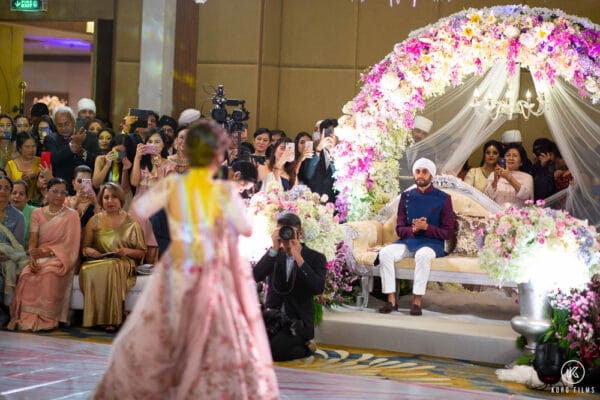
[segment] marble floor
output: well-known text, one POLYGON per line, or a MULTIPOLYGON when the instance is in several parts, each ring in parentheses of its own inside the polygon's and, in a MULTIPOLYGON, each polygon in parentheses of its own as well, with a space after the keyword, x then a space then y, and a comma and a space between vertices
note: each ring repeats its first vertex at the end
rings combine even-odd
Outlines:
MULTIPOLYGON (((110 345, 28 334, 0 331, 0 399, 33 399, 48 400, 67 399, 71 400, 88 398, 106 367, 110 345)), ((276 371, 282 398, 287 399, 406 399, 442 399, 446 400, 461 399, 524 399, 529 397, 523 396, 449 388, 424 384, 306 371, 296 369, 277 367, 276 371)))

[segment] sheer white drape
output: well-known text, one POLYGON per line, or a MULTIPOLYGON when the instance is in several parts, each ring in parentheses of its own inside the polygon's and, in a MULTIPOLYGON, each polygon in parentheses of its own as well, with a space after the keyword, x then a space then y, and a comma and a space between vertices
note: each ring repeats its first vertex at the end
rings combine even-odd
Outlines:
MULTIPOLYGON (((548 199, 549 206, 561 204, 575 216, 589 221, 599 228, 600 222, 600 124, 600 107, 581 97, 573 86, 559 78, 551 88, 537 79, 531 73, 537 93, 543 92, 547 102, 547 109, 544 115, 552 136, 574 177, 575 184, 564 191, 548 199), (560 203, 555 202, 562 199, 560 203)), ((508 80, 508 70, 506 64, 502 62, 497 64, 482 77, 472 77, 459 87, 448 90, 444 95, 429 101, 424 115, 434 121, 433 130, 427 138, 407 148, 405 164, 411 165, 417 158, 425 156, 434 159, 438 168, 438 174, 457 174, 473 152, 481 152, 481 147, 507 120, 507 116, 501 116, 495 120, 491 119, 487 112, 472 107, 473 93, 477 87, 482 99, 497 100, 505 96, 508 80), (443 115, 453 115, 449 120, 443 120, 443 115)))
MULTIPOLYGON (((596 227, 600 227, 600 124, 600 106, 591 104, 587 99, 581 97, 573 86, 559 78, 551 88, 544 87, 542 83, 534 79, 534 83, 538 92, 542 90, 547 94, 547 110, 544 115, 553 138, 562 156, 569 168, 574 178, 574 185, 570 186, 562 195, 566 195, 565 208, 578 218, 586 219, 596 227)), ((553 203, 553 197, 549 203, 553 203)))
POLYGON ((498 63, 493 67, 482 77, 473 77, 460 87, 450 90, 443 95, 430 101, 427 106, 426 115, 434 121, 433 131, 428 137, 408 148, 406 153, 408 165, 412 164, 417 158, 425 156, 434 160, 438 168, 438 174, 457 174, 465 162, 475 150, 479 153, 481 145, 508 119, 503 115, 495 120, 491 119, 487 112, 472 107, 472 98, 476 87, 481 94, 483 99, 497 100, 503 97, 507 84, 508 69, 505 63, 498 63), (449 121, 443 121, 440 115, 454 115, 449 121))

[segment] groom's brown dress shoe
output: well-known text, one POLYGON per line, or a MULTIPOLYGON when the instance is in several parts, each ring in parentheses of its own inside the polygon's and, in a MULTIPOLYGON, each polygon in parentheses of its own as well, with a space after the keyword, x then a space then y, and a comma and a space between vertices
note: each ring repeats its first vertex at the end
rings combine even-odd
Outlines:
POLYGON ((393 305, 389 302, 386 302, 378 311, 379 313, 388 314, 392 312, 392 311, 396 311, 398 310, 398 306, 397 304, 393 305))

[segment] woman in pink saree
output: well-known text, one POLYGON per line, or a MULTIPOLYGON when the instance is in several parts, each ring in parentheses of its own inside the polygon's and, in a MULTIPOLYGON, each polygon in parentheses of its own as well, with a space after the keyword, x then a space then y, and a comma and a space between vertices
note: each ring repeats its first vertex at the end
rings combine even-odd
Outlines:
POLYGON ((32 212, 30 224, 29 249, 30 261, 21 273, 18 279, 14 297, 10 306, 11 319, 7 328, 28 331, 49 330, 56 328, 60 322, 67 322, 74 271, 79 259, 80 229, 79 217, 77 212, 63 205, 67 192, 66 182, 60 178, 53 178, 48 183, 48 205, 37 209, 32 212))
POLYGON ((241 199, 227 181, 213 181, 212 177, 225 148, 226 136, 214 122, 201 120, 190 126, 186 140, 186 152, 192 168, 184 175, 172 174, 156 183, 132 205, 132 211, 144 219, 162 208, 166 210, 172 242, 157 265, 133 311, 126 320, 112 346, 108 369, 94 395, 96 399, 278 399, 279 395, 268 342, 250 266, 238 255, 237 244, 239 234, 250 235, 251 227, 244 215, 241 199))

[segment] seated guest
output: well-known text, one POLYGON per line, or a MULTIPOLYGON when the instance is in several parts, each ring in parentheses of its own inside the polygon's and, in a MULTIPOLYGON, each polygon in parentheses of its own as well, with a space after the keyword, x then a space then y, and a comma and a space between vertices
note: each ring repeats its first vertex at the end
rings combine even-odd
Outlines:
POLYGON ((504 156, 506 164, 506 168, 497 165, 494 171, 488 178, 484 192, 497 203, 501 205, 509 205, 519 207, 524 206, 526 200, 531 200, 533 197, 533 179, 531 175, 520 170, 523 165, 523 160, 527 158, 525 151, 521 145, 516 143, 511 143, 505 146, 505 151, 504 156))
POLYGON ((314 337, 314 325, 313 296, 320 294, 324 291, 326 267, 326 259, 324 255, 307 247, 300 242, 304 234, 299 216, 291 213, 287 213, 277 217, 277 226, 271 236, 273 245, 269 250, 259 261, 253 269, 254 279, 258 282, 267 279, 268 286, 265 305, 268 313, 280 314, 282 319, 288 322, 282 325, 275 326, 265 317, 272 355, 275 361, 287 361, 311 355, 310 342, 314 337))
POLYGON ((83 326, 87 327, 99 325, 107 326, 110 331, 123 322, 123 304, 127 290, 135 285, 135 267, 144 256, 146 249, 143 233, 139 224, 130 217, 122 208, 125 201, 125 193, 119 185, 111 181, 102 185, 98 195, 103 211, 93 216, 86 225, 82 245, 82 255, 88 259, 93 259, 82 263, 79 275, 80 287, 84 296, 83 326), (114 253, 109 257, 104 257, 105 253, 114 253))
POLYGON ((294 187, 296 182, 295 163, 295 150, 287 147, 286 145, 293 142, 288 138, 283 136, 275 145, 274 149, 265 165, 259 165, 258 170, 259 178, 262 182, 261 191, 265 191, 269 190, 269 185, 273 182, 278 182, 285 191, 289 190, 294 187))
POLYGON ((54 176, 60 177, 69 183, 68 189, 70 193, 74 193, 71 186, 74 170, 77 166, 85 164, 91 169, 94 167, 95 157, 99 153, 98 140, 97 135, 90 133, 86 133, 83 127, 75 133, 75 116, 71 108, 67 107, 60 107, 54 110, 54 121, 58 132, 52 132, 45 140, 45 144, 47 149, 51 154, 52 167, 54 176))
POLYGON ((482 192, 484 191, 487 183, 487 180, 490 175, 495 169, 500 159, 503 155, 503 145, 499 142, 495 140, 490 140, 483 145, 483 156, 479 167, 470 168, 465 177, 464 182, 474 187, 478 190, 482 192))
POLYGON ((266 153, 270 145, 271 141, 271 135, 270 131, 266 128, 259 128, 254 132, 253 137, 254 152, 251 155, 254 160, 259 164, 263 165, 266 163, 267 157, 266 153))
POLYGON ((407 190, 402 193, 398 207, 396 229, 399 239, 394 243, 386 246, 380 251, 375 263, 380 263, 381 272, 382 292, 388 295, 388 301, 378 312, 387 314, 398 310, 395 293, 396 291, 395 262, 407 257, 415 257, 415 267, 413 283, 413 299, 409 315, 422 316, 422 297, 425 293, 432 259, 445 256, 444 247, 444 241, 453 238, 455 217, 450 195, 438 189, 433 187, 432 180, 436 173, 436 166, 430 159, 420 158, 414 163, 412 168, 416 188, 407 190))
POLYGON ((65 206, 64 201, 67 194, 67 184, 62 178, 53 178, 48 183, 48 205, 33 211, 30 224, 29 252, 30 260, 19 276, 14 297, 10 307, 11 319, 7 328, 27 331, 50 330, 56 328, 60 322, 67 322, 68 318, 74 272, 79 260, 80 228, 79 218, 77 212, 65 206))
POLYGON ((79 215, 82 229, 86 226, 87 223, 93 215, 99 212, 99 208, 95 193, 93 189, 92 180, 92 170, 86 165, 80 165, 74 170, 72 186, 75 190, 75 195, 67 197, 65 200, 65 205, 77 211, 78 215, 79 215))
POLYGON ((19 154, 17 158, 8 161, 5 168, 7 175, 13 180, 23 179, 31 186, 31 190, 27 195, 32 198, 35 194, 35 183, 40 170, 40 158, 36 156, 36 143, 34 138, 29 133, 23 132, 17 135, 16 142, 16 149, 19 154))
MULTIPOLYGON (((95 189, 98 189, 104 182, 113 182, 119 184, 125 193, 126 201, 122 206, 126 211, 133 196, 133 193, 130 182, 130 175, 132 164, 127 157, 126 151, 126 143, 129 139, 128 135, 119 134, 112 138, 108 146, 110 151, 103 155, 96 156, 95 166, 93 171, 92 182, 95 189)), ((100 132, 100 138, 105 132, 100 132)))
POLYGON ((26 249, 28 247, 29 229, 31 214, 35 207, 27 203, 27 196, 28 186, 27 182, 22 180, 18 180, 13 183, 13 187, 10 198, 11 204, 14 207, 22 213, 24 217, 24 235, 23 244, 26 249))
POLYGON ((29 198, 28 203, 29 204, 35 207, 41 207, 47 204, 47 185, 49 181, 53 178, 51 166, 47 167, 47 168, 40 164, 40 172, 38 175, 36 182, 36 188, 35 195, 29 198))
POLYGON ((29 261, 23 245, 25 224, 23 214, 9 203, 11 192, 13 188, 13 184, 9 177, 3 176, 0 179, 0 212, 3 216, 0 221, 0 272, 4 281, 3 294, 2 298, 5 306, 9 305, 15 290, 17 279, 21 271, 29 261))

